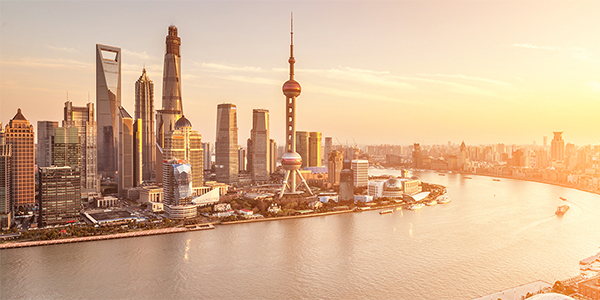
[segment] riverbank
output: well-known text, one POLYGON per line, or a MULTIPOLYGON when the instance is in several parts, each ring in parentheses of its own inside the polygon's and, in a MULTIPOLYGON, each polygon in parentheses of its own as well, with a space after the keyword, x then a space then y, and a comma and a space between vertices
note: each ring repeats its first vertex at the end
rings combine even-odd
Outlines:
POLYGON ((480 176, 493 177, 506 179, 510 179, 527 181, 546 184, 558 186, 562 187, 567 188, 575 189, 581 191, 595 194, 600 195, 600 191, 587 189, 570 184, 544 180, 531 178, 521 178, 501 175, 483 174, 474 173, 458 172, 453 172, 456 174, 480 176))
POLYGON ((282 220, 302 218, 315 217, 322 216, 339 214, 355 212, 354 208, 348 210, 336 211, 319 213, 315 213, 303 215, 292 216, 288 216, 269 218, 257 219, 245 220, 241 220, 224 222, 218 223, 221 225, 227 225, 243 223, 261 222, 270 221, 282 220))
POLYGON ((139 231, 104 235, 81 237, 39 241, 17 242, 12 242, 0 244, 0 249, 6 249, 30 247, 63 244, 84 242, 105 240, 126 238, 147 236, 164 234, 177 233, 200 230, 212 229, 216 228, 211 224, 202 224, 192 228, 178 227, 174 227, 139 231))

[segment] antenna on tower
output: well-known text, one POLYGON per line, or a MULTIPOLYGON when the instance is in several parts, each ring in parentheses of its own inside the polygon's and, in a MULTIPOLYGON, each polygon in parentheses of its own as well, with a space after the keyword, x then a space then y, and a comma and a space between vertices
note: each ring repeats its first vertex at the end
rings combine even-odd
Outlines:
POLYGON ((293 12, 291 12, 291 45, 293 45, 293 12))

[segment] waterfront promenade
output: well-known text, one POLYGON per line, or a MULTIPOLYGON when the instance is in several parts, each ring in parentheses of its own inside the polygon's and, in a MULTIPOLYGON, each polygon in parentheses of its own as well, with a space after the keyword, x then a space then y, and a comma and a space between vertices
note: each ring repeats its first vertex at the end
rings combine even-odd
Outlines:
POLYGON ((174 227, 148 230, 131 232, 105 235, 69 238, 61 239, 37 241, 21 242, 16 242, 0 244, 0 249, 5 249, 29 247, 50 245, 96 241, 115 239, 135 237, 176 233, 206 229, 214 229, 213 225, 209 225, 199 228, 194 228, 174 227))

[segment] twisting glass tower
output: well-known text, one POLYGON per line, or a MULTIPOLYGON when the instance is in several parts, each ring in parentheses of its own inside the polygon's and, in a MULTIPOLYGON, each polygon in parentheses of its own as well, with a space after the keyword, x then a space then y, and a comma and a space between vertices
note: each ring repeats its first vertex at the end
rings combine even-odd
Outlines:
POLYGON ((296 98, 300 95, 301 87, 299 83, 294 80, 294 68, 295 60, 293 54, 293 17, 291 23, 291 32, 290 57, 288 61, 290 65, 290 79, 284 83, 282 88, 283 92, 286 97, 286 152, 282 157, 281 163, 286 172, 279 198, 283 197, 284 193, 287 191, 291 194, 296 194, 296 179, 298 175, 301 180, 302 184, 311 195, 313 194, 310 188, 298 170, 299 170, 302 164, 302 157, 296 152, 295 123, 295 116, 296 98))

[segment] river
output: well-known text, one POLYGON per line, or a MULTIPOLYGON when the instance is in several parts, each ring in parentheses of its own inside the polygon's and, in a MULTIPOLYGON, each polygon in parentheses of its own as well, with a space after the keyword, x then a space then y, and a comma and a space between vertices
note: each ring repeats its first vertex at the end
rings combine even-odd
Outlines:
MULTIPOLYGON (((392 214, 381 215, 376 211, 276 221, 217 226, 215 230, 201 231, 135 238, 4 250, 0 251, 0 299, 115 299, 128 298, 151 299, 323 299, 469 299, 537 280, 552 282, 579 274, 578 261, 597 252, 600 245, 600 196, 572 189, 533 182, 505 179, 494 181, 490 177, 453 174, 439 175, 433 172, 414 172, 424 181, 446 186, 452 203, 423 208, 419 211, 396 211, 392 214), (557 205, 568 204, 571 208, 562 218, 554 215, 557 205), (568 198, 565 203, 558 196, 568 198)), ((398 171, 370 169, 370 175, 389 174, 399 175, 398 171)))

